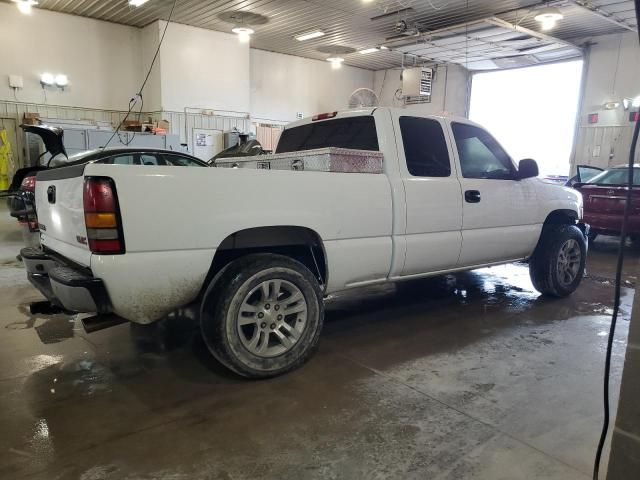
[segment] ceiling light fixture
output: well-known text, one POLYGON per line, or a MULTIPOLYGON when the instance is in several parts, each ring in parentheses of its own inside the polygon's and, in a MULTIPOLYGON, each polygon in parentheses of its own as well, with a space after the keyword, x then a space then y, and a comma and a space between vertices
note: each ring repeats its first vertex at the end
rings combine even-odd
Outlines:
POLYGON ((326 59, 328 60, 326 61, 330 62, 333 69, 339 69, 344 61, 344 58, 338 57, 330 57, 326 59))
POLYGON ((370 47, 372 48, 367 48, 359 51, 360 54, 367 54, 377 52, 381 49, 377 47, 370 47))
POLYGON ((320 30, 316 30, 305 33, 296 35, 295 34, 294 38, 299 41, 304 41, 321 37, 325 35, 325 32, 324 32, 320 30))
POLYGON ((128 2, 130 6, 137 7, 141 6, 149 1, 150 0, 129 0, 128 2))
POLYGON ((19 11, 24 14, 30 14, 32 10, 32 7, 38 4, 38 1, 34 0, 11 0, 16 4, 19 11))
POLYGON ((557 7, 544 7, 534 18, 535 20, 541 23, 542 30, 549 30, 555 27, 557 21, 562 20, 564 16, 557 7))
POLYGON ((250 37, 254 32, 255 34, 254 30, 248 27, 243 27, 237 26, 232 29, 232 32, 238 35, 239 40, 244 43, 248 42, 250 39, 250 37))

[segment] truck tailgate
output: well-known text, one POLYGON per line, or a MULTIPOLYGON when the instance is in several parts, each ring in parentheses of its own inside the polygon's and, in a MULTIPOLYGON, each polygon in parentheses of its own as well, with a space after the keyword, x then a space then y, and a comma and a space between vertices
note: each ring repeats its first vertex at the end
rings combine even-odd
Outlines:
POLYGON ((43 246, 81 265, 90 266, 91 252, 87 244, 87 235, 84 218, 83 201, 84 178, 83 174, 85 165, 71 166, 46 170, 38 173, 35 192, 37 213, 41 234, 41 242, 43 246))

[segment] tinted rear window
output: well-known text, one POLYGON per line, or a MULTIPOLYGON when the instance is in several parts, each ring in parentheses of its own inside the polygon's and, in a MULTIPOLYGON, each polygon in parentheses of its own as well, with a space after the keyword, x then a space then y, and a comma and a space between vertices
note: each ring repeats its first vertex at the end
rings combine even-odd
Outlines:
POLYGON ((442 127, 438 121, 424 118, 403 116, 399 120, 404 147, 407 166, 410 174, 414 176, 439 177, 450 177, 451 169, 447 145, 442 127))
POLYGON ((318 122, 283 130, 275 153, 282 153, 331 147, 378 151, 379 149, 374 117, 370 116, 359 116, 318 122))

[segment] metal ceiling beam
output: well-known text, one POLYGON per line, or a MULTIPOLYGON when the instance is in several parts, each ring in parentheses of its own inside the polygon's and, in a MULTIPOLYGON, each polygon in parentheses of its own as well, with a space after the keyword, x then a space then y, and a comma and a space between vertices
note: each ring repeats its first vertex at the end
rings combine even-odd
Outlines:
POLYGON ((637 33, 637 28, 627 23, 627 22, 616 17, 615 14, 608 12, 597 6, 592 5, 590 2, 583 0, 567 0, 572 4, 603 19, 608 21, 618 26, 631 31, 637 33))

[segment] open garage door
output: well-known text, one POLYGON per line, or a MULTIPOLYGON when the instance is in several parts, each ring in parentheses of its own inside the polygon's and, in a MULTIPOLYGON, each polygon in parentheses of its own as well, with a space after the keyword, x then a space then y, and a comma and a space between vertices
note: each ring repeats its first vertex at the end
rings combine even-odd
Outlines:
POLYGON ((516 161, 523 158, 533 158, 538 162, 541 175, 569 175, 570 157, 573 144, 582 72, 582 60, 578 60, 517 69, 495 71, 475 74, 473 78, 470 107, 470 119, 487 127, 503 145, 516 161))

